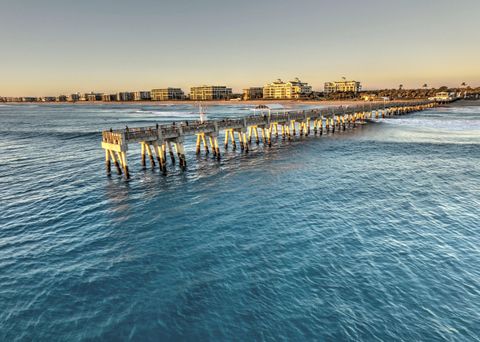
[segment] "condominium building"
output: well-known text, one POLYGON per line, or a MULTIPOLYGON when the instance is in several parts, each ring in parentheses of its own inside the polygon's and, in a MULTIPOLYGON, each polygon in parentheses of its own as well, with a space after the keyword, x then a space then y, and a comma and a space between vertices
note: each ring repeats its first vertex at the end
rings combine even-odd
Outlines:
POLYGON ((118 93, 117 94, 117 101, 133 101, 134 97, 134 93, 132 92, 120 92, 118 93))
POLYGON ((27 102, 22 100, 24 99, 21 97, 1 97, 0 100, 0 102, 23 102, 27 102))
POLYGON ((133 97, 134 101, 146 101, 151 99, 151 92, 149 91, 138 91, 133 93, 133 97))
POLYGON ((263 99, 294 99, 303 98, 309 95, 312 91, 312 87, 307 84, 309 83, 301 82, 297 77, 293 81, 285 82, 280 79, 264 86, 263 89, 263 99))
POLYGON ((103 94, 101 93, 92 93, 94 92, 87 94, 84 95, 85 100, 88 101, 101 101, 103 97, 103 94))
POLYGON ((56 101, 56 97, 54 96, 46 96, 41 98, 41 102, 54 102, 56 101))
POLYGON ((102 101, 107 102, 117 101, 117 94, 103 94, 102 99, 102 101))
POLYGON ((151 100, 154 101, 178 100, 183 100, 185 97, 184 92, 179 88, 169 88, 171 87, 167 88, 152 89, 150 93, 151 95, 151 100))
POLYGON ((263 88, 261 87, 249 87, 251 88, 247 88, 243 89, 243 100, 246 100, 259 99, 263 98, 263 88))
POLYGON ((330 93, 339 92, 343 92, 343 93, 347 92, 358 93, 361 89, 361 83, 356 81, 349 81, 343 80, 345 81, 329 82, 325 82, 324 87, 324 93, 328 94, 330 93))
POLYGON ((72 94, 67 97, 67 101, 74 102, 79 101, 81 96, 79 93, 74 93, 76 94, 72 94))
POLYGON ((200 86, 198 87, 191 87, 190 92, 190 100, 195 100, 199 101, 204 100, 218 100, 229 99, 232 95, 232 88, 228 88, 225 86, 200 86))

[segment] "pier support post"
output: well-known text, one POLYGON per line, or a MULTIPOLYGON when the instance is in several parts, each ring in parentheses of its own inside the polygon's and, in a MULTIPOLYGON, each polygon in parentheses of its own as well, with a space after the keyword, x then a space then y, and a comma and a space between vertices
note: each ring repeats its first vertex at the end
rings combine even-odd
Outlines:
POLYGON ((249 151, 249 140, 248 142, 246 133, 242 133, 243 135, 244 149, 247 154, 249 151))
POLYGON ((266 129, 267 138, 268 146, 271 147, 272 145, 272 141, 271 143, 272 137, 272 127, 270 127, 266 129))
POLYGON ((244 146, 245 148, 243 140, 243 135, 241 131, 238 131, 237 133, 238 137, 241 150, 242 151, 244 151, 244 146))
POLYGON ((117 170, 117 172, 120 176, 122 173, 121 168, 119 162, 119 158, 117 158, 116 152, 110 150, 109 152, 110 154, 111 159, 114 161, 114 164, 117 170))
POLYGON ((146 163, 145 146, 145 142, 141 142, 140 145, 141 143, 141 161, 142 169, 145 169, 146 167, 146 163))
POLYGON ((201 133, 201 137, 205 151, 206 155, 210 154, 209 153, 209 150, 207 142, 205 137, 205 133, 201 133))
POLYGON ((288 138, 289 142, 292 138, 291 137, 290 127, 287 123, 287 125, 285 125, 286 134, 288 138))
POLYGON ((234 134, 234 130, 232 130, 234 129, 230 130, 230 136, 232 144, 232 149, 235 150, 236 148, 236 143, 234 134))
POLYGON ((175 160, 174 153, 171 143, 171 141, 167 141, 166 143, 168 147, 169 154, 173 165, 175 165, 175 160))
POLYGON ((219 161, 221 157, 220 152, 217 136, 214 136, 213 138, 214 142, 215 152, 217 158, 219 161))
POLYGON ((111 175, 111 167, 110 158, 110 154, 108 149, 105 149, 105 157, 106 169, 107 175, 111 175))
POLYGON ((225 133, 224 148, 227 149, 228 149, 229 134, 230 130, 228 128, 226 131, 225 129, 225 133))
POLYGON ((150 160, 151 168, 153 169, 155 168, 155 164, 153 154, 151 150, 150 146, 148 142, 145 142, 144 145, 148 154, 150 160))
POLYGON ((124 171, 125 178, 126 178, 127 180, 131 178, 130 177, 127 161, 126 152, 120 152, 120 155, 124 171))
POLYGON ((214 156, 216 155, 216 151, 214 143, 211 135, 208 135, 208 139, 210 147, 214 156))
POLYGON ((166 165, 165 154, 163 150, 163 148, 164 144, 158 144, 157 140, 156 142, 155 140, 153 143, 153 148, 157 157, 157 162, 158 160, 160 170, 164 173, 166 173, 166 165))
POLYGON ((183 143, 183 139, 181 138, 177 138, 174 143, 175 149, 177 153, 177 155, 179 159, 179 165, 182 170, 185 170, 186 168, 186 158, 183 143))
POLYGON ((198 133, 197 135, 196 133, 197 138, 196 143, 196 154, 199 155, 200 153, 201 138, 202 133, 198 133))

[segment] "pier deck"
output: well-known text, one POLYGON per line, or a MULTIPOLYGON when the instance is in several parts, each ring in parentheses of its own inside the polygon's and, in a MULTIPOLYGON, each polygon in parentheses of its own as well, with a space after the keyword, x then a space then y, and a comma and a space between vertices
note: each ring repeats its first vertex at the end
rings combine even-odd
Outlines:
POLYGON ((146 168, 146 157, 150 158, 150 166, 154 169, 156 160, 160 169, 166 174, 167 168, 167 150, 173 164, 177 156, 180 168, 185 169, 186 165, 184 142, 185 136, 196 136, 196 153, 200 154, 202 145, 206 154, 211 152, 219 160, 221 155, 218 140, 221 131, 225 134, 224 148, 228 148, 230 142, 235 150, 238 141, 241 151, 248 152, 253 137, 258 145, 261 139, 264 144, 272 145, 272 136, 280 137, 290 140, 297 135, 302 136, 307 136, 312 133, 320 135, 354 127, 359 123, 365 123, 367 119, 380 119, 388 116, 405 114, 414 111, 419 111, 435 106, 433 101, 417 101, 413 102, 393 102, 344 107, 334 107, 318 109, 268 112, 239 118, 229 118, 203 121, 178 121, 170 124, 102 131, 102 147, 105 151, 105 158, 107 174, 111 174, 111 161, 115 166, 118 173, 123 174, 128 180, 130 176, 127 159, 128 144, 137 143, 141 144, 141 157, 142 167, 146 168))

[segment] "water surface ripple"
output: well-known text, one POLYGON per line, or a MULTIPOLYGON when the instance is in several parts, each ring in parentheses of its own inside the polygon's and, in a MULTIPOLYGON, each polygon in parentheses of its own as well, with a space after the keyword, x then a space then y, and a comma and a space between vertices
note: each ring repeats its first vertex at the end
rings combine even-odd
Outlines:
MULTIPOLYGON (((100 130, 197 117, 191 106, 150 106, 134 105, 82 105, 0 106, 0 337, 0 341, 59 340, 126 340, 147 341, 170 340, 251 340, 480 341, 480 107, 439 108, 363 126, 347 133, 276 143, 270 148, 254 147, 249 155, 228 151, 219 163, 211 157, 193 155, 193 141, 187 140, 187 172, 171 167, 166 178, 156 170, 141 171, 138 145, 128 153, 133 180, 126 182, 116 175, 106 178, 99 134, 100 130)), ((211 117, 249 114, 249 107, 234 105, 209 108, 211 117)))

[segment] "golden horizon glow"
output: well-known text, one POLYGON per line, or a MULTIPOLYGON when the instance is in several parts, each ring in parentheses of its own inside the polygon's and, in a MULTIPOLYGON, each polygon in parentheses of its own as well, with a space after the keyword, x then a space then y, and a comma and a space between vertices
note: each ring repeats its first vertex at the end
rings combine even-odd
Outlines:
POLYGON ((293 3, 284 1, 241 2, 209 0, 191 4, 185 0, 167 3, 145 0, 133 3, 121 1, 99 3, 87 0, 80 6, 66 6, 69 2, 52 0, 42 2, 27 0, 3 6, 0 16, 0 29, 6 33, 2 43, 0 96, 49 96, 91 91, 107 93, 146 90, 168 86, 181 88, 188 92, 190 86, 206 84, 227 85, 239 93, 244 87, 261 86, 278 78, 288 80, 298 77, 320 92, 324 82, 338 80, 343 76, 362 82, 363 89, 397 88, 400 83, 406 88, 420 88, 424 83, 437 88, 441 86, 458 87, 463 81, 473 87, 480 86, 479 45, 468 37, 480 28, 476 15, 480 9, 479 1, 464 0, 456 3, 442 0, 436 2, 407 0, 394 5, 374 0, 368 0, 360 3, 350 0, 337 4, 306 0, 293 3))

